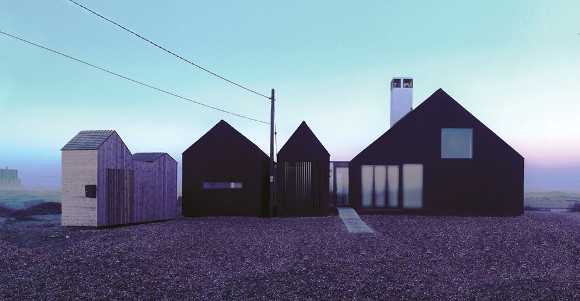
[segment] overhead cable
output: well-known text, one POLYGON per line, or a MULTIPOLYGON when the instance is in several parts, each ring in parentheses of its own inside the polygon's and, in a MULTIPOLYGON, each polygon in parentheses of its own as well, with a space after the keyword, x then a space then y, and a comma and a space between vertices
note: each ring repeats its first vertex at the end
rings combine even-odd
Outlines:
POLYGON ((72 0, 68 0, 71 2, 80 7, 101 18, 132 34, 141 39, 170 54, 198 68, 206 72, 223 80, 257 95, 261 96, 265 98, 270 99, 270 97, 255 91, 244 86, 234 82, 207 69, 169 50, 150 40, 127 28, 112 20, 107 18, 92 10, 72 0))
POLYGON ((259 120, 235 113, 222 109, 203 103, 188 98, 150 85, 133 79, 106 69, 97 66, 65 54, 35 43, 29 41, 7 33, 0 30, 0 33, 37 47, 44 49, 51 52, 62 56, 86 65, 100 70, 135 83, 158 91, 181 99, 186 100, 199 105, 242 118, 265 124, 269 124, 271 123, 259 120))

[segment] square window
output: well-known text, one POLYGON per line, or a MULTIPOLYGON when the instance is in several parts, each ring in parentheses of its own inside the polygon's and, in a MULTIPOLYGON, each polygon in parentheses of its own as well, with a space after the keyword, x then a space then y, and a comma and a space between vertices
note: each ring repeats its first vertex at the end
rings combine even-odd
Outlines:
POLYGON ((473 132, 472 128, 441 128, 441 158, 451 158, 468 159, 472 158, 473 154, 472 140, 473 132))
POLYGON ((393 79, 391 83, 391 89, 394 88, 400 88, 401 86, 401 79, 393 79))
POLYGON ((85 197, 88 198, 96 198, 96 185, 85 185, 85 197))

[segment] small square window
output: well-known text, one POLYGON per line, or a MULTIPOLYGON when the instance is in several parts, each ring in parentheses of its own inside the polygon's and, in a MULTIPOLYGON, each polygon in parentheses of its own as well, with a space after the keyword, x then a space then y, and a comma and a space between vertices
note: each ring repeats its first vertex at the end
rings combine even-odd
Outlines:
POLYGON ((393 79, 391 83, 391 89, 394 88, 400 88, 401 86, 401 79, 393 79))
POLYGON ((441 128, 441 158, 451 158, 468 159, 472 158, 473 154, 472 140, 473 132, 472 128, 441 128))
POLYGON ((85 185, 85 197, 88 198, 96 198, 96 185, 85 185))

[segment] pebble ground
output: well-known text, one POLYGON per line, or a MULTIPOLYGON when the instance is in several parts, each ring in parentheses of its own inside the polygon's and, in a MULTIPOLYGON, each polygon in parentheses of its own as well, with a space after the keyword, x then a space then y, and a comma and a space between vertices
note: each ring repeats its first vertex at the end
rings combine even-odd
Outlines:
POLYGON ((96 230, 60 227, 57 219, 38 221, 11 221, 0 224, 0 299, 41 300, 61 299, 96 300, 233 300, 237 299, 276 300, 393 300, 580 300, 580 219, 574 213, 560 214, 531 212, 517 217, 369 216, 360 216, 375 232, 371 234, 350 234, 338 216, 315 218, 281 218, 267 219, 244 217, 183 218, 177 220, 96 230))

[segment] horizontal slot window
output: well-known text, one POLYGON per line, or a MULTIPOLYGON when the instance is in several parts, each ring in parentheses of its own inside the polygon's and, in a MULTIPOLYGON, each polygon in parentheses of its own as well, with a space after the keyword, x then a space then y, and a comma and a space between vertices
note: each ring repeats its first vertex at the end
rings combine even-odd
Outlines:
POLYGON ((203 189, 242 189, 243 187, 242 182, 203 182, 203 189))

